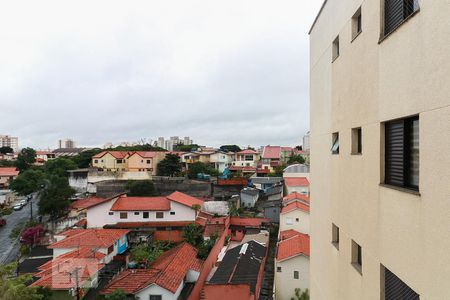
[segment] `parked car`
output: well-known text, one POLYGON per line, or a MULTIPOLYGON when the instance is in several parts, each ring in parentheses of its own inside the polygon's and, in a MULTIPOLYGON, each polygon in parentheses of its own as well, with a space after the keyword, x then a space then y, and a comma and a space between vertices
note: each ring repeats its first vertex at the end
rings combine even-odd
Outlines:
POLYGON ((6 220, 1 218, 0 219, 0 227, 7 225, 6 224, 6 220))
POLYGON ((16 211, 21 210, 23 206, 19 203, 19 204, 14 205, 13 209, 16 211))
POLYGON ((26 196, 27 200, 28 201, 32 200, 33 196, 34 195, 30 194, 26 196))
POLYGON ((22 200, 18 203, 21 204, 23 206, 24 206, 28 203, 27 200, 22 200))

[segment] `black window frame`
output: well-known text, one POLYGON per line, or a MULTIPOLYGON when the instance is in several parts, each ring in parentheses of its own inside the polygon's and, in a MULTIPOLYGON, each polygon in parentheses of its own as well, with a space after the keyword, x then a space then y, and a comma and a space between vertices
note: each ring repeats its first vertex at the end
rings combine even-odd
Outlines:
POLYGON ((149 212, 143 212, 143 217, 142 215, 143 219, 148 219, 149 217, 149 212))
POLYGON ((128 212, 120 212, 119 215, 119 219, 128 219, 128 212), (123 217, 124 216, 126 217, 123 217))
POLYGON ((156 212, 156 216, 155 214, 156 219, 163 219, 164 217, 164 212, 156 212))
POLYGON ((352 43, 362 32, 362 10, 360 6, 357 11, 354 14, 352 18, 352 43))
POLYGON ((388 300, 404 299, 419 300, 421 296, 417 293, 406 283, 394 273, 383 265, 381 265, 381 273, 380 271, 381 279, 381 290, 382 292, 381 299, 388 300))
POLYGON ((407 20, 420 10, 419 0, 384 0, 383 23, 383 29, 382 36, 385 37, 392 33, 398 28, 407 20))
POLYGON ((420 181, 420 119, 418 115, 408 117, 384 122, 384 141, 385 145, 384 170, 384 184, 412 190, 419 191, 420 181), (412 144, 412 139, 414 132, 414 124, 417 120, 418 124, 418 140, 419 148, 417 161, 418 167, 418 175, 419 177, 418 184, 415 184, 412 179, 413 169, 412 171, 413 161, 411 157, 413 145, 412 144))
POLYGON ((294 270, 296 271, 292 272, 294 273, 293 278, 295 279, 299 279, 299 271, 294 270))
POLYGON ((362 154, 362 127, 355 127, 357 128, 352 128, 351 136, 352 140, 352 149, 351 154, 354 155, 358 155, 362 154))

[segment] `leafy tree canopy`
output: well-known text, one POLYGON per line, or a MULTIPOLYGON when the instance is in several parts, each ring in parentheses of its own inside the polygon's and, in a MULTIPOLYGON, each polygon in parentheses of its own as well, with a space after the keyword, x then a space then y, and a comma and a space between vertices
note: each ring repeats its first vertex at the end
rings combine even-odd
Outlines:
POLYGON ((39 190, 44 183, 46 175, 41 169, 28 169, 17 176, 15 180, 10 183, 10 188, 18 194, 24 196, 30 194, 39 190))
POLYGON ((72 160, 67 158, 60 157, 62 158, 59 158, 47 161, 44 166, 44 170, 47 174, 52 175, 54 175, 62 177, 68 177, 68 173, 67 172, 68 170, 72 170, 77 168, 77 164, 72 160))
POLYGON ((202 227, 197 224, 193 223, 191 223, 184 227, 182 234, 183 239, 190 244, 198 249, 201 245, 202 246, 204 242, 203 233, 202 227))
POLYGON ((300 155, 294 155, 290 157, 289 156, 288 163, 289 164, 297 164, 295 163, 303 164, 305 163, 305 159, 304 156, 299 154, 300 155))
POLYGON ((120 289, 117 289, 113 292, 110 294, 105 296, 105 299, 108 300, 126 300, 135 299, 134 297, 132 298, 128 297, 124 290, 119 288, 120 289))
POLYGON ((309 294, 309 290, 307 289, 303 290, 299 288, 296 288, 295 291, 295 296, 290 299, 293 300, 309 300, 310 298, 309 294))
POLYGON ((218 176, 219 174, 218 170, 217 170, 208 164, 201 162, 194 162, 196 163, 189 164, 188 171, 188 177, 191 178, 196 178, 198 173, 202 173, 211 175, 212 176, 218 176))
POLYGON ((218 148, 222 151, 227 152, 237 152, 241 151, 241 148, 237 145, 223 145, 218 148))
POLYGON ((20 152, 16 161, 16 165, 17 167, 21 172, 24 171, 32 166, 36 160, 36 152, 34 149, 30 148, 25 148, 20 151, 20 152))
POLYGON ((38 204, 39 208, 39 213, 42 215, 49 215, 53 219, 63 214, 67 210, 70 205, 70 197, 74 195, 75 191, 69 185, 67 177, 60 177, 55 175, 51 175, 48 180, 46 187, 41 194, 40 200, 38 204))
POLYGON ((71 160, 75 162, 77 164, 78 168, 87 168, 90 166, 92 159, 93 156, 103 151, 102 149, 98 148, 93 148, 95 149, 86 150, 81 152, 77 155, 73 157, 71 157, 71 160))
POLYGON ((130 196, 155 196, 156 194, 155 188, 153 182, 150 180, 131 180, 127 182, 127 184, 126 188, 128 192, 127 194, 130 196))
POLYGON ((0 147, 0 153, 3 154, 13 153, 13 149, 11 147, 7 146, 2 146, 4 147, 0 147))
POLYGON ((176 176, 181 174, 182 164, 179 156, 175 154, 167 154, 165 158, 166 159, 161 160, 158 165, 157 168, 157 174, 160 176, 176 176))
POLYGON ((192 144, 186 145, 182 144, 178 144, 174 146, 174 151, 180 151, 187 152, 191 151, 196 150, 201 147, 197 144, 192 144))

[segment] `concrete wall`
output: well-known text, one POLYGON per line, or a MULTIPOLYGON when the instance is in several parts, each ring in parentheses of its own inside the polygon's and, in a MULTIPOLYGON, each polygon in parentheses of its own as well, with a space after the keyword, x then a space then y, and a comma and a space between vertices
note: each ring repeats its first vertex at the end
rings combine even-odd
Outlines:
POLYGON ((301 288, 303 292, 307 288, 309 289, 310 278, 309 277, 309 266, 310 268, 309 258, 303 255, 299 255, 279 262, 275 259, 275 275, 274 279, 275 289, 275 299, 279 300, 290 299, 295 296, 295 288, 301 288), (294 279, 294 271, 299 271, 299 279, 294 279), (281 272, 276 271, 278 267, 281 267, 281 272))
POLYGON ((450 157, 447 153, 450 148, 450 85, 446 84, 450 80, 448 52, 450 45, 450 6, 448 1, 420 1, 420 10, 385 39, 380 41, 381 22, 383 14, 380 0, 328 0, 311 34, 311 77, 311 290, 311 298, 316 299, 379 299, 383 289, 381 265, 385 266, 414 290, 423 299, 448 299, 448 283, 450 279, 450 217, 449 195, 450 157), (419 114, 420 154, 420 195, 394 189, 379 185, 384 181, 383 122, 419 114), (363 155, 351 155, 351 128, 362 127, 363 155), (362 275, 351 264, 351 240, 355 241, 362 246, 362 275), (353 42, 351 35, 351 17, 361 5, 362 13, 362 32, 353 42), (341 228, 339 251, 331 244, 332 222, 341 228), (330 153, 333 132, 340 132, 340 155, 330 153), (332 42, 339 33, 340 40, 340 56, 332 63, 332 42))

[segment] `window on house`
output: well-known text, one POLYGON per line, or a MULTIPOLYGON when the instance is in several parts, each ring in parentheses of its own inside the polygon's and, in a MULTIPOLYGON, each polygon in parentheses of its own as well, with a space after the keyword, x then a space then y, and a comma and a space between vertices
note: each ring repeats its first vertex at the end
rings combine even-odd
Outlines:
POLYGON ((109 254, 113 252, 114 250, 114 245, 110 245, 112 246, 108 247, 107 252, 109 254))
POLYGON ((362 23, 361 6, 355 13, 352 18, 352 40, 356 38, 362 31, 362 23))
POLYGON ((111 215, 114 215, 114 212, 110 212, 107 214, 111 215))
POLYGON ((137 212, 134 212, 134 215, 139 215, 141 213, 137 212))
POLYGON ((94 160, 94 163, 98 163, 98 160, 94 160))
POLYGON ((299 279, 299 271, 294 271, 294 279, 299 279))
POLYGON ((393 121, 385 122, 385 183, 396 186, 418 190, 419 188, 419 116, 393 121))
POLYGON ((171 215, 175 215, 175 211, 171 211, 170 214, 171 215))
POLYGON ((277 272, 282 272, 282 268, 281 267, 277 267, 277 272))
POLYGON ((118 164, 121 164, 123 162, 121 161, 123 160, 119 159, 117 160, 116 160, 118 164))
POLYGON ((332 154, 339 154, 339 133, 337 132, 332 134, 332 145, 331 150, 332 154))
POLYGON ((338 250, 339 248, 339 227, 334 224, 332 224, 332 243, 338 250))
POLYGON ((409 17, 415 12, 419 9, 419 0, 384 0, 384 34, 385 36, 394 31, 398 27, 409 17))
POLYGON ((150 295, 149 298, 149 300, 162 300, 162 295, 150 295))
POLYGON ((381 279, 382 295, 381 299, 388 300, 404 299, 419 300, 421 295, 418 294, 410 287, 392 272, 388 269, 381 265, 381 279))
POLYGON ((332 47, 332 61, 334 61, 338 58, 340 54, 339 43, 339 36, 337 36, 333 42, 332 47))
POLYGON ((149 212, 143 212, 143 217, 144 219, 148 219, 149 217, 149 212))
POLYGON ((149 160, 147 160, 147 164, 150 164, 152 162, 149 160))
POLYGON ((120 219, 127 219, 128 217, 128 213, 126 212, 121 212, 120 215, 120 219))
POLYGON ((357 128, 353 128, 352 131, 352 150, 351 154, 362 154, 362 131, 361 127, 357 128))
POLYGON ((286 225, 293 225, 293 219, 291 218, 286 218, 286 225))
POLYGON ((245 160, 248 161, 253 161, 253 155, 245 155, 245 160))
POLYGON ((163 218, 164 216, 164 212, 156 212, 156 218, 163 218))
POLYGON ((298 222, 299 222, 299 218, 296 218, 295 221, 298 222))
POLYGON ((352 255, 352 264, 355 268, 359 272, 362 274, 362 249, 360 245, 354 241, 352 239, 352 247, 351 251, 352 255))

